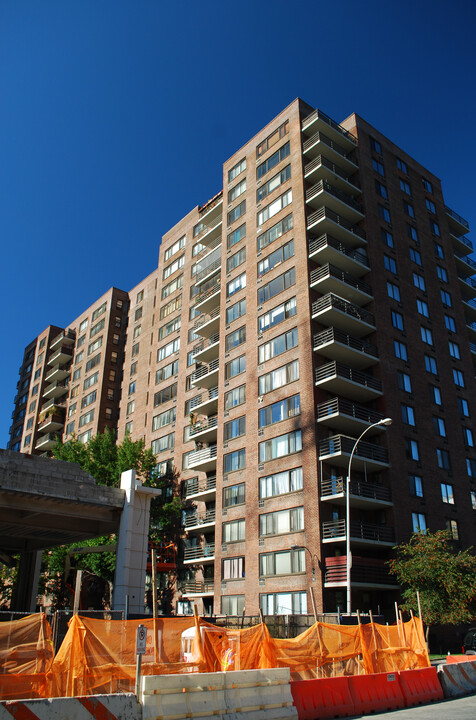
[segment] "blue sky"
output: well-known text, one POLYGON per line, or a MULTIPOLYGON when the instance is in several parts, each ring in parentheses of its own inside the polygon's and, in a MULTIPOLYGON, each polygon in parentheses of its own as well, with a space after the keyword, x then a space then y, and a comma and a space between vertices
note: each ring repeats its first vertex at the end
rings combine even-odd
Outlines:
POLYGON ((475 181, 476 153, 475 47, 476 3, 472 0, 324 2, 320 0, 241 0, 240 4, 212 0, 172 2, 156 0, 0 0, 0 188, 1 296, 5 328, 0 356, 0 447, 6 447, 18 371, 25 345, 49 324, 64 326, 112 285, 128 290, 154 269, 161 236, 195 205, 204 203, 221 188, 221 164, 297 95, 339 121, 356 111, 442 179, 447 203, 476 227, 475 181))

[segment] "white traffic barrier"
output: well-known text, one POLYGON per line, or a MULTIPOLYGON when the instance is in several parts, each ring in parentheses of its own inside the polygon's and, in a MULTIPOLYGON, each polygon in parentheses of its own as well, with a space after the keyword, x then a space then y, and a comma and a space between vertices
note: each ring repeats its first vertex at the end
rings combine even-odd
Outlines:
POLYGON ((438 676, 446 698, 458 697, 476 692, 476 661, 469 660, 455 663, 443 664, 438 666, 438 676))
POLYGON ((276 669, 250 670, 209 673, 198 673, 158 676, 146 676, 142 678, 140 698, 143 709, 143 720, 182 720, 186 718, 199 718, 205 720, 229 719, 231 715, 234 720, 281 720, 298 717, 291 693, 289 668, 276 669))
POLYGON ((96 695, 73 698, 61 698, 0 701, 0 720, 37 720, 96 720, 142 720, 142 710, 134 694, 117 694, 115 695, 96 695))

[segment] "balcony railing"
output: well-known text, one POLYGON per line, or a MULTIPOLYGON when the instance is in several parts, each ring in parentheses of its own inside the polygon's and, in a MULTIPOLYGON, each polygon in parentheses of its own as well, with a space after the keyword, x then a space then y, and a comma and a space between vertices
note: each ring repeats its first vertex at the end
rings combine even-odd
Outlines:
POLYGON ((203 302, 210 297, 219 291, 220 291, 221 285, 220 279, 218 279, 210 288, 203 292, 201 292, 195 296, 194 300, 194 304, 197 305, 203 302))
POLYGON ((468 221, 451 209, 447 206, 445 208, 446 213, 456 221, 467 229, 468 232, 470 228, 468 221))
POLYGON ((217 398, 219 393, 219 388, 216 386, 208 391, 208 393, 204 393, 197 396, 190 401, 190 409, 194 408, 201 405, 209 400, 213 400, 217 398))
POLYGON ((76 335, 73 330, 66 330, 68 331, 63 331, 53 338, 50 344, 49 349, 53 349, 61 343, 71 344, 74 342, 76 335))
POLYGON ((349 140, 355 144, 357 144, 357 139, 354 135, 330 118, 327 114, 320 110, 316 109, 302 121, 302 128, 303 130, 316 119, 319 119, 323 121, 348 140, 349 140))
POLYGON ((328 263, 310 272, 310 281, 311 285, 320 281, 328 277, 332 277, 361 292, 371 296, 372 292, 371 286, 365 282, 355 278, 350 274, 331 264, 328 263))
POLYGON ((324 180, 319 180, 316 184, 306 191, 306 200, 309 200, 318 193, 324 191, 330 194, 342 202, 348 205, 363 215, 363 210, 362 205, 358 202, 350 195, 340 190, 324 180))
POLYGON ((210 346, 215 344, 219 342, 220 334, 217 332, 210 336, 210 337, 194 346, 192 351, 194 356, 198 354, 210 346))
POLYGON ((218 421, 218 416, 208 417, 208 420, 196 422, 191 428, 189 432, 190 437, 192 437, 207 430, 213 429, 217 427, 218 421))
MULTIPOLYGON (((319 442, 319 457, 340 454, 350 455, 355 444, 356 438, 338 434, 324 439, 319 442)), ((355 451, 355 456, 376 462, 388 464, 389 460, 387 448, 365 441, 360 441, 355 451)))
POLYGON ((203 365, 192 373, 191 378, 191 383, 202 377, 218 370, 219 368, 219 359, 215 359, 207 365, 203 365))
POLYGON ((316 315, 321 312, 331 309, 335 309, 349 316, 362 321, 369 325, 375 326, 375 318, 373 314, 359 306, 349 302, 338 296, 332 293, 328 293, 312 303, 312 316, 316 315))
POLYGON ((330 247, 369 268, 369 264, 367 252, 362 248, 350 248, 340 241, 327 234, 323 234, 323 235, 315 239, 310 240, 309 245, 309 256, 327 247, 330 247))
MULTIPOLYGON (((350 537, 355 540, 358 539, 369 541, 391 543, 395 541, 394 529, 390 527, 380 525, 361 522, 350 522, 350 537)), ((336 521, 328 521, 322 523, 322 535, 323 539, 330 539, 344 537, 346 536, 346 520, 338 520, 336 521)))
POLYGON ((357 180, 344 171, 343 169, 322 155, 320 155, 304 166, 304 174, 306 175, 310 173, 318 167, 325 167, 338 176, 342 178, 342 179, 360 189, 357 180))
MULTIPOLYGON (((378 558, 363 558, 353 555, 351 573, 351 582, 361 584, 374 584, 395 586, 398 584, 395 578, 390 575, 385 560, 378 558)), ((325 558, 325 571, 324 584, 332 583, 345 585, 346 581, 346 557, 344 556, 325 558)))
POLYGON ((208 594, 214 592, 214 585, 213 581, 205 582, 207 581, 189 581, 183 583, 182 588, 182 594, 208 594))
POLYGON ((454 253, 455 257, 461 260, 469 265, 476 270, 476 262, 471 258, 467 255, 463 255, 462 253, 455 251, 454 253))
POLYGON ((330 400, 322 403, 317 406, 317 419, 322 420, 332 415, 340 414, 352 417, 363 422, 371 424, 377 422, 383 418, 383 414, 347 400, 343 398, 334 398, 330 400))
POLYGON ((214 309, 211 313, 202 313, 196 320, 194 324, 194 329, 196 330, 220 315, 220 307, 214 309))
POLYGON ((191 560, 204 557, 213 557, 215 553, 215 543, 209 543, 202 546, 201 545, 189 547, 184 548, 184 560, 191 560))
POLYGON ((189 467, 192 467, 196 465, 209 460, 213 460, 217 455, 217 445, 213 445, 209 447, 192 453, 189 457, 189 467))
POLYGON ((215 509, 201 513, 197 513, 189 515, 185 517, 185 528, 187 528, 213 523, 215 522, 215 509))
POLYGON ((336 328, 327 328, 313 336, 313 350, 318 350, 323 346, 332 342, 335 342, 346 346, 357 351, 364 353, 373 357, 378 357, 378 348, 371 343, 361 339, 355 338, 341 330, 336 328))
POLYGON ((458 278, 469 285, 474 288, 476 288, 476 280, 470 277, 465 276, 458 274, 458 278))
POLYGON ((338 362, 333 361, 315 369, 315 384, 336 375, 340 377, 367 387, 378 392, 382 392, 382 384, 380 380, 370 375, 338 362))
POLYGON ((200 480, 196 478, 186 481, 186 487, 185 492, 187 498, 193 495, 211 490, 216 489, 216 476, 208 477, 205 479, 200 480))
POLYGON ((318 131, 303 143, 303 151, 305 152, 314 145, 318 142, 321 142, 333 150, 344 158, 350 160, 355 164, 357 164, 355 161, 350 159, 350 155, 344 147, 333 140, 323 133, 318 131))
MULTIPOLYGON (((390 488, 375 483, 367 482, 362 482, 351 480, 350 485, 350 494, 364 498, 388 502, 391 502, 391 492, 390 488)), ((321 497, 325 498, 340 494, 345 494, 346 486, 346 478, 342 477, 338 477, 321 480, 321 497)))
POLYGON ((46 447, 52 447, 59 437, 59 435, 55 433, 48 433, 38 437, 35 447, 35 449, 38 449, 46 447))
POLYGON ((221 202, 223 198, 223 190, 220 190, 219 192, 202 206, 199 207, 199 216, 201 217, 209 212, 221 202))
POLYGON ((365 240, 366 238, 365 232, 359 227, 353 224, 345 218, 339 215, 329 208, 325 207, 322 207, 307 217, 307 228, 310 229, 312 225, 323 219, 328 219, 347 230, 348 231, 365 240))
MULTIPOLYGON (((209 274, 221 266, 221 250, 222 249, 218 248, 205 258, 203 262, 203 268, 201 263, 199 263, 200 268, 197 272, 195 276, 195 282, 198 283, 209 274)), ((221 237, 220 242, 221 244, 221 237)))

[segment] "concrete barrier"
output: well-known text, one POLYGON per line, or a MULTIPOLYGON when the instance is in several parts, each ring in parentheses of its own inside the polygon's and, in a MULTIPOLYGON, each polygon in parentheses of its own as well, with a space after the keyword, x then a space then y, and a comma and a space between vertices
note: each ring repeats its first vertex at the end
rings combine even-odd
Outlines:
POLYGON ((472 661, 462 662, 447 664, 438 665, 438 676, 446 698, 459 697, 476 692, 476 660, 472 661))
POLYGON ((116 695, 96 695, 73 698, 60 698, 4 701, 0 702, 0 720, 49 720, 117 720, 142 720, 142 710, 134 694, 118 694, 116 695))
POLYGON ((146 676, 141 679, 140 699, 143 710, 143 720, 183 720, 184 718, 195 717, 201 720, 217 720, 217 718, 227 718, 232 714, 234 720, 283 720, 289 718, 299 718, 293 703, 290 686, 290 668, 281 669, 252 670, 208 673, 196 673, 162 676, 146 676))

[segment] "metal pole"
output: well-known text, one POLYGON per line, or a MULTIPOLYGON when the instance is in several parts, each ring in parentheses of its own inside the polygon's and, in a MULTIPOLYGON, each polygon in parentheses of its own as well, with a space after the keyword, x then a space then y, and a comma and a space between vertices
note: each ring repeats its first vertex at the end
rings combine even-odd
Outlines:
POLYGON ((77 570, 76 577, 75 589, 73 607, 73 613, 74 615, 78 614, 79 609, 80 605, 80 597, 82 578, 83 570, 77 570))

